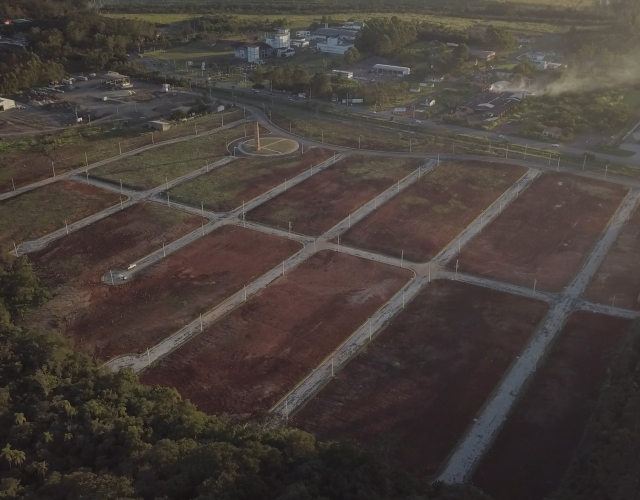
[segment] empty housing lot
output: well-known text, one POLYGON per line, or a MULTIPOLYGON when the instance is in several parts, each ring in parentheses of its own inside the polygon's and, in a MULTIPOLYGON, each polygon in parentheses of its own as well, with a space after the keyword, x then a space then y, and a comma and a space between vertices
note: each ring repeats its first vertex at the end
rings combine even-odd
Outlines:
POLYGON ((65 223, 70 224, 116 204, 120 203, 121 196, 92 186, 69 181, 60 181, 39 188, 0 202, 0 246, 4 251, 13 250, 13 241, 17 245, 25 241, 39 238, 47 234, 65 227, 65 223))
POLYGON ((384 254, 396 255, 403 251, 406 259, 421 263, 432 258, 510 186, 526 172, 526 168, 480 162, 446 162, 437 167, 348 231, 340 240, 345 244, 384 254))
POLYGON ((473 476, 472 483, 480 487, 496 500, 537 500, 548 497, 558 486, 583 434, 602 385, 607 375, 607 368, 620 348, 624 338, 629 332, 631 324, 630 320, 584 312, 576 312, 571 316, 538 372, 473 476))
POLYGON ((283 158, 254 159, 244 158, 223 166, 170 190, 171 199, 180 202, 197 207, 203 206, 207 209, 217 212, 228 212, 277 186, 284 183, 285 179, 290 179, 320 163, 332 157, 334 152, 321 149, 314 148, 302 154, 283 158))
POLYGON ((421 162, 415 159, 374 158, 359 156, 350 156, 248 213, 246 219, 285 229, 290 222, 294 232, 316 236, 320 235, 399 180, 416 170, 421 162))
POLYGON ((373 313, 393 296, 412 277, 409 271, 330 251, 322 251, 314 255, 292 271, 279 279, 191 341, 143 373, 142 380, 147 383, 174 386, 201 409, 213 413, 246 413, 270 407, 344 340, 373 313))
POLYGON ((84 351, 104 360, 127 353, 137 353, 161 340, 225 299, 300 249, 300 243, 234 226, 226 226, 211 233, 170 255, 136 277, 132 282, 113 287, 104 287, 76 310, 72 320, 67 325, 66 334, 75 340, 77 346, 84 351))
POLYGON ((458 260, 460 271, 483 276, 528 287, 536 287, 549 291, 559 291, 568 283, 626 195, 628 191, 622 186, 567 174, 560 174, 545 172, 527 189, 475 239, 461 253, 458 260))
POLYGON ((635 212, 625 224, 618 238, 613 246, 588 287, 585 294, 586 298, 593 301, 609 305, 636 310, 640 309, 640 256, 640 209, 636 208, 635 212))
POLYGON ((434 475, 442 463, 515 357, 520 351, 548 309, 547 305, 533 300, 450 281, 440 281, 428 285, 379 336, 310 402, 296 415, 293 424, 315 434, 322 439, 349 439, 376 451, 383 450, 390 460, 417 475, 434 475))

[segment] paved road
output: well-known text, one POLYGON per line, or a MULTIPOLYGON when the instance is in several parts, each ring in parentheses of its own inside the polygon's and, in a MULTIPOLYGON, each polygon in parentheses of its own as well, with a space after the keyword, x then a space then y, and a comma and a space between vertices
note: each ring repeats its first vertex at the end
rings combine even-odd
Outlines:
POLYGON ((0 194, 0 201, 8 199, 43 186, 79 175, 85 175, 86 172, 96 168, 145 151, 159 147, 186 141, 201 137, 205 137, 241 124, 251 122, 251 119, 243 119, 221 127, 195 135, 191 135, 144 146, 100 161, 78 168, 60 174, 19 188, 13 191, 0 194))
POLYGON ((635 319, 640 317, 640 311, 629 310, 601 304, 594 303, 583 300, 579 300, 575 307, 578 309, 595 313, 631 319, 635 319))
MULTIPOLYGON (((208 223, 177 240, 176 240, 130 264, 126 270, 111 270, 103 275, 102 281, 109 285, 120 285, 134 278, 136 274, 153 265, 162 259, 188 245, 200 238, 225 225, 237 223, 238 219, 243 220, 243 205, 225 214, 211 213, 214 217, 208 223)), ((250 210, 309 178, 311 175, 315 175, 342 159, 345 155, 336 155, 291 179, 284 183, 251 200, 244 204, 245 213, 250 210)), ((169 206, 178 208, 186 206, 173 204, 169 201, 169 206)), ((190 208, 195 213, 201 212, 196 208, 190 208)), ((161 201, 154 198, 150 198, 155 201, 161 201)))
MULTIPOLYGON (((581 157, 587 152, 600 159, 615 163, 631 165, 640 165, 640 154, 630 157, 621 157, 561 144, 556 147, 549 143, 541 141, 514 136, 506 136, 494 132, 441 123, 433 120, 418 120, 414 118, 395 115, 390 111, 384 111, 378 112, 354 106, 334 104, 335 109, 351 114, 374 119, 393 120, 396 124, 401 123, 425 129, 425 131, 436 128, 441 129, 446 129, 457 134, 480 137, 499 142, 507 141, 511 143, 529 147, 581 157)), ((252 97, 253 90, 236 87, 233 92, 240 95, 244 92, 252 97)), ((269 98, 273 97, 277 100, 289 100, 289 95, 275 92, 269 98)), ((328 102, 312 100, 317 106, 326 106, 328 102)), ((303 104, 309 101, 294 101, 303 104)))
POLYGON ((539 170, 531 168, 515 183, 506 191, 492 204, 485 210, 466 228, 462 231, 454 241, 433 258, 433 262, 443 266, 459 254, 461 248, 478 235, 488 223, 489 223, 496 217, 513 201, 518 197, 520 193, 530 185, 540 174, 539 170))
POLYGON ((622 226, 634 209, 640 199, 640 191, 633 191, 625 199, 602 236, 571 283, 554 303, 541 328, 536 332, 523 352, 513 365, 483 409, 468 433, 456 449, 439 478, 446 483, 460 483, 466 480, 498 431, 526 383, 536 370, 539 359, 543 357, 552 341, 559 333, 569 315, 576 306, 579 296, 605 257, 611 246, 615 241, 622 226))

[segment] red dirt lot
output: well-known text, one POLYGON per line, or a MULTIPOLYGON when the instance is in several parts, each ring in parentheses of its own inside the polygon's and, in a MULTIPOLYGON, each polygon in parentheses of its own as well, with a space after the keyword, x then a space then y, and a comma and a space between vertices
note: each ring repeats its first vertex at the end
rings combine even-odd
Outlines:
POLYGON ((82 303, 78 303, 68 322, 65 334, 73 339, 79 349, 104 360, 126 353, 136 353, 155 344, 194 319, 200 314, 216 305, 299 250, 301 246, 296 242, 233 226, 226 226, 209 234, 162 260, 128 284, 114 287, 103 286, 82 303))
POLYGON ((64 323, 66 316, 73 316, 78 303, 90 303, 93 296, 102 296, 105 287, 101 283, 101 277, 107 270, 121 268, 161 247, 162 243, 176 240, 201 225, 201 218, 149 202, 141 202, 53 242, 42 250, 28 255, 41 279, 54 293, 53 299, 27 317, 27 323, 38 328, 56 328, 64 323))
POLYGON ((101 275, 110 269, 119 269, 160 248, 162 244, 171 242, 201 226, 201 217, 165 207, 156 203, 142 202, 131 206, 108 217, 53 242, 41 251, 30 254, 30 259, 42 277, 51 285, 73 282, 101 284, 101 275))
POLYGON ((435 474, 473 419, 548 310, 547 304, 522 297, 451 281, 436 281, 426 287, 382 333, 378 339, 343 370, 310 402, 295 416, 293 424, 325 440, 345 439, 362 445, 412 474, 420 476, 435 474))
POLYGON ((508 207, 477 237, 459 255, 459 270, 524 286, 533 286, 536 279, 538 288, 550 291, 560 291, 571 279, 627 193, 627 189, 617 185, 567 174, 545 172, 508 207))
POLYGON ((68 181, 59 181, 0 202, 0 249, 13 249, 12 240, 17 244, 22 242, 39 238, 54 231, 65 227, 65 220, 70 224, 116 204, 120 202, 120 196, 89 185, 68 181))
POLYGON ((382 158, 359 156, 352 156, 345 159, 248 213, 247 219, 288 230, 288 223, 292 222, 292 230, 298 233, 319 236, 380 193, 418 168, 422 161, 416 159, 382 158))
POLYGON ((540 500, 549 496, 558 487, 582 436, 606 376, 608 366, 630 328, 632 321, 585 312, 576 312, 571 316, 540 370, 534 377, 524 396, 515 408, 473 476, 472 483, 485 491, 496 500, 540 500))
POLYGON ((494 201, 527 171, 524 167, 468 161, 464 162, 448 162, 431 171, 411 186, 368 216, 365 220, 357 224, 341 237, 341 241, 347 245, 364 248, 382 254, 397 255, 403 250, 406 259, 416 262, 428 261, 437 254, 494 201))
POLYGON ((240 159, 190 181, 181 184, 170 191, 171 199, 193 206, 200 207, 203 201, 205 208, 217 212, 228 212, 241 206, 243 201, 247 202, 283 183, 285 179, 290 179, 302 173, 332 157, 334 153, 328 150, 313 148, 303 154, 279 158, 252 159, 246 158, 240 159))
POLYGON ((336 348, 371 315, 392 297, 412 275, 406 270, 331 251, 321 251, 249 300, 247 304, 237 309, 142 375, 143 383, 174 386, 202 410, 211 413, 246 413, 270 407, 336 348))
POLYGON ((640 259, 640 209, 636 209, 629 220, 624 225, 616 241, 608 253, 586 290, 585 296, 588 300, 609 305, 614 304, 618 307, 640 310, 640 267, 638 263, 640 259))

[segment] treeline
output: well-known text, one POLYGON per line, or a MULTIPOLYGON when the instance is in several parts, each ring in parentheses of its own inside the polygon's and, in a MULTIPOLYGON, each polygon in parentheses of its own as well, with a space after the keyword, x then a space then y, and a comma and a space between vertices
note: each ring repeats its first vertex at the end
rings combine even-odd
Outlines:
POLYGON ((390 18, 375 18, 367 20, 365 26, 356 37, 355 46, 362 53, 384 56, 393 55, 397 59, 403 57, 403 51, 417 40, 444 43, 473 44, 496 50, 512 50, 517 44, 516 39, 509 30, 503 27, 488 26, 484 37, 476 35, 469 35, 466 31, 453 29, 427 22, 405 21, 394 16, 390 18))
POLYGON ((610 381, 603 390, 577 453, 559 489, 550 499, 555 500, 610 499, 630 500, 640 498, 640 325, 636 325, 629 341, 623 350, 610 365, 610 381))
POLYGON ((99 367, 87 356, 74 351, 70 345, 58 335, 20 328, 14 325, 26 311, 41 304, 49 296, 38 283, 34 272, 26 257, 0 261, 0 497, 30 500, 147 499, 179 500, 200 499, 234 500, 357 499, 487 499, 475 490, 433 486, 391 469, 375 456, 347 444, 317 442, 312 435, 295 429, 272 426, 266 416, 240 421, 201 413, 173 389, 142 386, 131 370, 113 374, 99 367))
POLYGON ((572 22, 591 23, 601 23, 611 19, 612 11, 608 9, 594 8, 573 8, 551 5, 536 6, 532 4, 512 3, 494 1, 473 3, 463 2, 430 1, 426 4, 421 0, 400 2, 388 0, 381 2, 293 2, 286 0, 261 3, 249 0, 230 3, 225 1, 187 2, 177 1, 171 2, 147 1, 120 2, 102 6, 102 11, 124 13, 203 13, 280 14, 284 15, 301 14, 367 15, 420 14, 429 14, 465 18, 492 19, 502 19, 506 21, 550 22, 568 23, 572 22))
MULTIPOLYGON (((107 18, 86 7, 85 3, 75 0, 44 1, 40 6, 27 1, 20 9, 20 3, 10 0, 4 9, 12 13, 18 9, 20 13, 32 18, 33 22, 28 25, 28 36, 30 43, 29 48, 0 53, 0 94, 13 93, 32 86, 46 83, 50 80, 58 80, 65 72, 100 71, 128 64, 127 53, 136 49, 138 44, 155 37, 155 28, 153 24, 141 21, 107 18)), ((5 32, 23 28, 7 27, 5 32)))

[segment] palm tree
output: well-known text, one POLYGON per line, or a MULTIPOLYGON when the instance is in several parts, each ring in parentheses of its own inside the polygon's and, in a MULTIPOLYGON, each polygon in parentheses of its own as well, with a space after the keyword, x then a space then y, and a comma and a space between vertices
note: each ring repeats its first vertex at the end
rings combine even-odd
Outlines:
POLYGON ((25 453, 19 450, 12 449, 10 444, 7 444, 1 451, 0 456, 9 462, 10 468, 14 462, 19 465, 23 463, 26 458, 25 453))
POLYGON ((34 469, 44 477, 48 469, 48 466, 45 460, 41 462, 34 462, 34 469))

